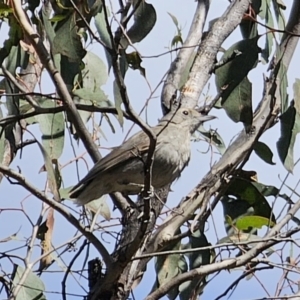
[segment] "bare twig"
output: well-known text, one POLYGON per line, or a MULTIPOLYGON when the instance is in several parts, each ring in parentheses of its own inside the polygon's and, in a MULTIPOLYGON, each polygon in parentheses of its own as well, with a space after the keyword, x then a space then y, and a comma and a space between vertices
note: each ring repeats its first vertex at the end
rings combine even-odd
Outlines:
POLYGON ((65 209, 63 205, 56 201, 48 197, 41 191, 31 184, 23 175, 12 170, 5 166, 0 165, 0 171, 4 173, 7 176, 14 179, 27 190, 39 199, 47 204, 64 216, 66 220, 70 223, 79 231, 85 236, 90 243, 94 245, 97 250, 101 255, 105 263, 108 268, 111 264, 111 259, 106 249, 100 241, 95 237, 93 233, 84 228, 80 223, 69 211, 65 209))

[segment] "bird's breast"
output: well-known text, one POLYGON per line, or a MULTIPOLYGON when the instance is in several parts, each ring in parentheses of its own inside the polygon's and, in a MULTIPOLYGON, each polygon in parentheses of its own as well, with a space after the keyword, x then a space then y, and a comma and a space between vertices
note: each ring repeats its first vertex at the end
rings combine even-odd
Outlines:
POLYGON ((152 185, 157 188, 158 187, 162 187, 180 177, 181 173, 188 163, 190 159, 190 135, 187 134, 188 138, 179 140, 175 139, 165 143, 159 144, 155 152, 155 157, 152 170, 152 185))

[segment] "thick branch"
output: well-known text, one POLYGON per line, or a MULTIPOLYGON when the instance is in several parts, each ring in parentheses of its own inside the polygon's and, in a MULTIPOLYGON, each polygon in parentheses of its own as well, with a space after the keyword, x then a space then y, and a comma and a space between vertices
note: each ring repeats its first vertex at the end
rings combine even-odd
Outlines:
POLYGON ((172 104, 171 100, 179 87, 180 81, 182 74, 185 69, 194 50, 201 40, 204 26, 210 4, 210 0, 199 0, 197 6, 191 26, 187 37, 175 60, 172 63, 170 68, 162 90, 161 101, 163 112, 166 113, 170 110, 172 104))
POLYGON ((223 15, 213 25, 206 36, 201 43, 193 65, 187 82, 182 89, 181 100, 182 105, 186 107, 193 107, 197 105, 201 92, 211 76, 211 71, 215 62, 216 56, 223 42, 233 31, 240 23, 244 14, 249 7, 251 1, 247 0, 240 0, 238 1, 232 1, 230 5, 223 15))

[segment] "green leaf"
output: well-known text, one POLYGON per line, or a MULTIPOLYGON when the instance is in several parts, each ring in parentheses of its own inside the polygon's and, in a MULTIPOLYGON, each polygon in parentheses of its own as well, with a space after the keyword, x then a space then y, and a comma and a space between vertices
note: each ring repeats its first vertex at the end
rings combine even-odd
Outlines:
POLYGON ((0 3, 0 16, 1 18, 6 17, 11 13, 13 13, 13 9, 7 5, 3 3, 0 3))
POLYGON ((293 173, 294 163, 294 146, 297 134, 300 132, 300 116, 295 107, 294 106, 294 100, 289 107, 280 117, 281 135, 277 143, 277 148, 279 157, 284 166, 289 172, 293 173))
POLYGON ((221 105, 232 120, 236 122, 242 121, 246 127, 250 126, 252 123, 252 86, 250 82, 246 77, 250 70, 252 70, 256 65, 258 61, 258 55, 261 50, 257 45, 257 43, 259 36, 257 37, 240 41, 231 46, 224 54, 221 60, 222 65, 216 69, 215 73, 216 75, 216 84, 218 92, 222 92, 221 101, 216 106, 221 105))
MULTIPOLYGON (((156 279, 158 287, 170 281, 171 280, 176 276, 182 273, 182 268, 184 265, 182 259, 182 255, 178 254, 169 254, 171 255, 159 256, 157 257, 155 261, 155 270, 157 275, 156 279)), ((163 251, 178 250, 180 249, 181 242, 180 241, 176 242, 177 243, 171 242, 163 251)), ((178 293, 178 287, 175 287, 175 288, 169 291, 168 294, 169 299, 174 299, 177 297, 178 293)))
MULTIPOLYGON (((260 10, 259 15, 264 21, 265 18, 265 24, 271 28, 275 28, 274 23, 272 12, 272 10, 270 6, 270 0, 263 0, 262 3, 260 10)), ((269 32, 266 36, 265 41, 265 47, 262 51, 262 58, 264 62, 265 63, 269 61, 269 58, 271 54, 273 45, 274 37, 273 33, 269 32)))
POLYGON ((178 34, 174 36, 171 43, 171 47, 177 47, 178 43, 179 44, 183 45, 182 35, 180 34, 178 34))
POLYGON ((60 22, 60 26, 56 32, 56 36, 54 37, 53 44, 53 54, 59 53, 69 58, 70 61, 74 62, 81 61, 84 56, 86 52, 83 47, 80 37, 77 32, 78 28, 76 24, 76 18, 75 14, 70 14, 68 18, 60 22))
POLYGON ((122 103, 123 104, 121 95, 119 89, 118 85, 117 84, 115 80, 113 83, 113 91, 114 95, 115 105, 117 112, 118 115, 117 115, 119 123, 120 123, 121 127, 123 127, 124 120, 123 113, 121 107, 122 103))
MULTIPOLYGON (((0 127, 0 135, 1 133, 0 138, 0 163, 4 162, 3 161, 4 156, 5 152, 5 129, 4 131, 2 127, 0 127)), ((1 107, 0 108, 0 119, 4 118, 3 117, 3 115, 1 107)))
MULTIPOLYGON (((51 10, 46 8, 48 7, 45 5, 43 5, 41 11, 41 21, 43 24, 44 29, 48 39, 49 39, 50 43, 54 43, 53 42, 55 36, 55 32, 53 26, 53 25, 50 20, 51 12, 51 10)), ((66 16, 67 15, 63 16, 66 17, 66 16)))
POLYGON ((8 35, 10 37, 3 42, 3 46, 0 50, 0 64, 1 66, 7 56, 9 56, 9 57, 6 62, 6 67, 13 75, 15 72, 15 70, 14 65, 17 65, 15 67, 17 67, 24 57, 20 55, 23 51, 21 47, 20 48, 19 43, 23 38, 23 31, 19 24, 15 19, 16 18, 10 18, 9 31, 8 35), (12 68, 8 67, 11 63, 12 61, 12 68), (20 52, 18 53, 15 52, 20 52))
POLYGON ((69 16, 65 14, 60 15, 58 14, 49 19, 50 22, 58 22, 64 20, 69 16))
POLYGON ((267 218, 253 215, 254 216, 244 216, 238 219, 236 223, 236 227, 240 230, 246 230, 250 228, 253 228, 260 229, 264 226, 272 227, 276 224, 273 222, 269 220, 271 219, 267 218))
POLYGON ((298 114, 300 114, 300 79, 298 79, 296 78, 294 83, 293 86, 294 98, 295 108, 298 114))
MULTIPOLYGON (((180 295, 179 293, 180 299, 190 299, 191 294, 200 294, 202 291, 206 283, 206 277, 202 278, 196 278, 185 282, 179 286, 180 295)), ((212 254, 211 250, 207 249, 205 250, 201 250, 187 254, 189 261, 189 270, 191 270, 211 263, 212 254)), ((205 234, 199 230, 196 230, 189 238, 189 248, 193 249, 197 248, 206 247, 210 245, 207 240, 205 234)))
POLYGON ((107 82, 108 77, 108 73, 106 67, 104 63, 99 56, 98 56, 91 52, 87 52, 83 60, 85 64, 83 71, 82 69, 83 83, 83 87, 88 88, 92 90, 96 90, 98 89, 107 82))
POLYGON ((272 159, 273 159, 273 154, 270 148, 264 143, 257 141, 254 146, 254 150, 257 155, 263 160, 267 163, 272 165, 276 165, 275 164, 272 159))
MULTIPOLYGON (((243 18, 239 26, 243 37, 245 39, 253 38, 257 36, 258 34, 257 27, 257 23, 250 19, 246 17, 244 18, 243 18)), ((251 6, 249 6, 249 9, 247 13, 252 14, 259 14, 262 1, 262 0, 252 0, 251 2, 251 6)))
POLYGON ((84 99, 86 101, 76 101, 76 103, 80 103, 90 105, 95 105, 101 107, 113 107, 112 103, 108 100, 107 96, 99 87, 98 89, 94 91, 89 88, 83 88, 72 91, 74 92, 72 93, 77 96, 82 100, 84 99))
MULTIPOLYGON (((139 2, 140 4, 134 14, 134 23, 129 29, 127 33, 127 35, 132 43, 136 43, 142 41, 150 32, 153 28, 156 22, 157 16, 156 17, 156 12, 152 4, 149 4, 144 1, 140 2, 141 1, 134 0, 133 3, 133 7, 135 7, 139 2)), ((126 38, 123 38, 121 42, 122 46, 126 49, 128 45, 128 42, 126 38)))
MULTIPOLYGON (((51 159, 58 159, 61 155, 63 150, 64 144, 64 133, 65 127, 64 116, 62 112, 54 114, 47 114, 39 115, 35 116, 36 121, 39 123, 42 134, 42 143, 46 150, 49 155, 50 155, 51 159)), ((47 108, 56 107, 56 102, 51 100, 41 99, 39 103, 41 107, 47 108)))
MULTIPOLYGON (((103 10, 94 17, 95 23, 95 25, 101 40, 107 48, 111 48, 111 42, 110 37, 106 24, 105 20, 104 9, 101 9, 103 10)), ((104 48, 106 57, 108 64, 108 70, 110 70, 112 64, 111 63, 111 56, 109 52, 104 48)), ((106 8, 107 12, 109 12, 108 8, 106 8)))
MULTIPOLYGON (((236 177, 231 180, 231 181, 222 199, 223 210, 224 216, 228 215, 232 219, 235 224, 238 219, 244 216, 255 215, 267 218, 272 220, 272 222, 276 222, 275 217, 272 212, 272 209, 267 201, 261 192, 254 185, 251 181, 242 178, 236 177)), ((231 224, 227 223, 225 225, 228 234, 234 233, 235 229, 231 224)))
POLYGON ((287 70, 285 66, 281 60, 280 65, 280 67, 278 73, 279 80, 280 84, 279 88, 281 99, 281 113, 284 113, 288 108, 289 96, 287 92, 288 85, 287 70))
MULTIPOLYGON (((286 25, 284 14, 282 11, 282 10, 286 9, 286 7, 284 3, 282 1, 278 0, 272 0, 273 7, 275 14, 279 30, 284 30, 286 25)), ((282 37, 283 33, 282 32, 278 32, 279 36, 282 37)))
POLYGON ((247 130, 247 132, 252 123, 253 116, 252 105, 252 85, 248 78, 244 78, 242 82, 235 87, 222 105, 228 116, 235 122, 243 122, 247 130))
POLYGON ((240 41, 231 46, 224 54, 221 59, 222 65, 216 69, 215 73, 216 75, 216 85, 219 92, 223 89, 222 98, 222 103, 224 103, 232 91, 242 82, 249 72, 251 70, 256 66, 258 59, 258 54, 260 53, 260 49, 257 44, 259 36, 254 38, 240 41))
MULTIPOLYGON (((56 170, 53 166, 53 162, 55 165, 57 162, 56 160, 52 160, 43 146, 39 141, 36 141, 42 153, 44 161, 44 166, 46 170, 47 174, 47 178, 49 187, 56 201, 60 201, 60 195, 58 190, 61 182, 56 170)), ((41 170, 43 171, 43 167, 41 170)))
MULTIPOLYGON (((27 101, 20 99, 20 103, 19 110, 20 114, 24 114, 26 113, 33 112, 34 110, 34 109, 31 104, 30 105, 27 101)), ((28 118, 26 118, 26 123, 29 125, 37 123, 35 116, 28 118)))
POLYGON ((273 186, 265 185, 261 183, 257 182, 251 182, 262 195, 266 197, 269 196, 276 196, 278 195, 280 190, 277 188, 273 186))
MULTIPOLYGON (((42 282, 40 278, 30 271, 29 271, 28 275, 25 280, 25 281, 21 287, 18 294, 16 298, 16 300, 29 300, 33 299, 38 300, 46 300, 46 296, 42 293, 45 291, 45 287, 43 282, 42 282)), ((24 268, 15 264, 14 265, 14 269, 12 277, 13 279, 13 289, 14 291, 19 282, 25 270, 24 268)))
POLYGON ((253 184, 261 194, 265 197, 272 196, 276 197, 278 196, 285 200, 288 204, 293 204, 292 198, 285 194, 280 194, 280 190, 277 187, 273 186, 265 185, 261 183, 257 182, 252 182, 252 186, 253 184))

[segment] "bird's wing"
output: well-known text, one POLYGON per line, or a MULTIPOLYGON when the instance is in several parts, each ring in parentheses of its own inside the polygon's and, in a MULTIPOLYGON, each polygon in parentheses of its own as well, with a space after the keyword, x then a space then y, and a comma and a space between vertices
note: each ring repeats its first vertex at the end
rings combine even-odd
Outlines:
POLYGON ((134 158, 141 156, 147 152, 149 148, 149 139, 147 135, 142 131, 134 135, 126 141, 124 143, 122 146, 114 148, 109 154, 97 162, 94 166, 82 180, 70 190, 71 193, 81 187, 83 183, 87 184, 101 173, 105 171, 112 171, 116 168, 121 164, 134 158))

